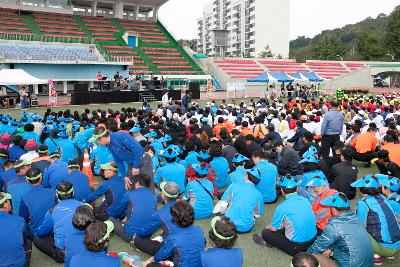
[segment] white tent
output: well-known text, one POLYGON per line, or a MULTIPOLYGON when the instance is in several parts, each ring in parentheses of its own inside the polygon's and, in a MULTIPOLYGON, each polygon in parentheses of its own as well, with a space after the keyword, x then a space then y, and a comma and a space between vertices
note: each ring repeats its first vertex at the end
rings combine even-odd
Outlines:
POLYGON ((32 76, 23 70, 21 69, 3 69, 1 70, 0 71, 0 85, 27 85, 42 84, 46 84, 49 82, 48 81, 37 78, 33 76, 32 76))

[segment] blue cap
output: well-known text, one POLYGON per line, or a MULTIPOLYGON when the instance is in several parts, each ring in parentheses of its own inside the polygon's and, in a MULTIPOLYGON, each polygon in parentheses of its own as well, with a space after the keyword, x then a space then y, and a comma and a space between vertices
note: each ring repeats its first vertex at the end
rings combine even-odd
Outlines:
POLYGON ((131 133, 135 133, 140 132, 141 128, 139 124, 136 124, 133 128, 128 131, 131 133))
POLYGON ((193 168, 195 172, 199 175, 204 176, 209 175, 207 174, 211 171, 210 170, 208 167, 201 164, 196 164, 191 166, 193 167, 193 168))
POLYGON ((73 123, 71 124, 76 125, 80 125, 82 124, 78 121, 73 121, 73 123))
POLYGON ((150 132, 144 135, 145 138, 156 138, 157 137, 157 133, 153 131, 150 132))
POLYGON ((327 178, 323 175, 316 175, 318 176, 314 176, 307 184, 307 186, 311 187, 322 186, 326 185, 328 182, 327 178))
POLYGON ((76 132, 80 129, 80 125, 73 125, 71 129, 71 131, 75 133, 76 132))
POLYGON ((42 118, 40 115, 36 114, 34 114, 32 118, 34 121, 40 121, 42 118))
POLYGON ((203 117, 199 120, 203 123, 208 123, 208 118, 207 117, 203 117))
POLYGON ((64 119, 65 124, 66 123, 70 123, 74 121, 73 118, 69 117, 68 117, 64 119))
POLYGON ((300 161, 298 162, 301 163, 319 163, 319 161, 315 156, 311 155, 312 156, 309 156, 305 158, 304 158, 300 161))
POLYGON ((46 124, 51 124, 55 121, 53 119, 49 118, 46 119, 46 124))
POLYGON ((206 160, 210 158, 211 157, 209 153, 206 151, 201 150, 197 155, 197 157, 203 160, 206 160))
POLYGON ((391 191, 396 192, 400 190, 400 186, 399 179, 396 177, 394 177, 386 175, 381 174, 377 174, 376 176, 378 179, 379 184, 380 184, 390 189, 391 191))
POLYGON ((66 120, 62 117, 60 117, 56 120, 58 120, 58 122, 64 122, 66 120))
POLYGON ((180 147, 176 145, 172 144, 170 145, 168 145, 166 149, 166 150, 171 149, 178 155, 182 153, 183 153, 183 149, 180 147))
POLYGON ((251 168, 253 169, 247 170, 248 175, 249 174, 250 174, 258 180, 261 180, 261 171, 257 168, 251 168))
POLYGON ((322 205, 327 206, 338 208, 349 208, 350 206, 350 202, 345 195, 346 194, 341 193, 337 193, 333 195, 328 197, 327 197, 320 202, 322 205), (342 195, 346 197, 346 201, 345 201, 338 195, 342 195))
POLYGON ((285 175, 287 176, 282 177, 280 181, 277 184, 278 186, 288 188, 288 189, 295 188, 298 186, 298 182, 290 175, 285 175))
POLYGON ((317 148, 314 146, 312 146, 306 151, 313 154, 317 154, 318 152, 317 148))
POLYGON ((163 155, 165 158, 169 158, 170 159, 175 158, 177 157, 177 153, 171 148, 167 149, 163 154, 163 155))
POLYGON ((51 129, 49 126, 44 126, 42 130, 43 133, 50 133, 51 129))
POLYGON ((5 123, 9 122, 8 118, 4 117, 1 117, 1 122, 5 123))
POLYGON ((359 179, 351 184, 352 187, 359 188, 365 187, 366 188, 379 188, 379 185, 377 180, 370 175, 367 175, 360 179, 359 179))
POLYGON ((238 154, 235 155, 232 160, 232 163, 240 163, 246 161, 247 161, 250 159, 246 157, 238 153, 238 154))
POLYGON ((58 137, 65 138, 69 138, 69 134, 68 133, 64 131, 60 131, 58 134, 58 137))
POLYGON ((172 141, 172 137, 170 135, 166 134, 165 135, 165 136, 158 139, 160 141, 158 142, 165 143, 163 142, 168 142, 172 141))
POLYGON ((57 129, 60 131, 66 131, 67 130, 67 126, 66 123, 62 122, 58 124, 57 129))
POLYGON ((12 126, 18 126, 18 121, 14 120, 12 120, 11 123, 12 126))

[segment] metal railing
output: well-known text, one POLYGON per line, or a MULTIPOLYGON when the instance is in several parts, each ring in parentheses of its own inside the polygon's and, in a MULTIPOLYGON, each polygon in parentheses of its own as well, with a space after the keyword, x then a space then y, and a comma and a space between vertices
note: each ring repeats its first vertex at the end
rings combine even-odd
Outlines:
POLYGON ((38 35, 29 33, 12 33, 0 32, 0 39, 7 40, 29 41, 48 42, 53 42, 72 43, 93 44, 95 44, 95 40, 92 38, 82 38, 78 36, 76 37, 51 36, 38 35))

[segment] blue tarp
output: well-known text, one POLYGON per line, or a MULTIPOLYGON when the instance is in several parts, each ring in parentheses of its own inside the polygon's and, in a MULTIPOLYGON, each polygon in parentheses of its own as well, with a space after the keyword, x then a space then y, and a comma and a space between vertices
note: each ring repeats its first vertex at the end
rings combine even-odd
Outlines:
POLYGON ((257 77, 250 79, 246 80, 249 82, 293 82, 294 80, 285 73, 283 72, 265 72, 257 77))

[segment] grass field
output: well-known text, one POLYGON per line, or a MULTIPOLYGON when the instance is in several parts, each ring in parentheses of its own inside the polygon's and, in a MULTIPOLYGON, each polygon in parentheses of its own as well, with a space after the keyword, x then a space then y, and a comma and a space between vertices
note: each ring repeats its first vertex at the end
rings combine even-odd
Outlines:
MULTIPOLYGON (((274 248, 268 248, 259 246, 253 243, 252 236, 255 233, 260 233, 264 226, 270 223, 274 211, 277 204, 272 204, 270 205, 265 205, 265 215, 257 220, 256 224, 252 232, 250 233, 239 236, 236 246, 240 248, 244 251, 244 262, 243 266, 248 267, 261 267, 268 266, 285 267, 290 266, 291 257, 281 252, 274 248)), ((64 110, 68 108, 72 111, 76 110, 82 112, 84 108, 95 109, 99 108, 104 109, 111 108, 115 110, 125 107, 140 107, 140 103, 133 103, 131 104, 120 104, 98 105, 79 106, 57 107, 52 108, 53 111, 64 110)), ((147 259, 148 256, 134 250, 125 242, 115 235, 111 239, 109 250, 118 252, 125 251, 129 253, 138 255, 143 259, 147 259)), ((33 247, 33 252, 31 262, 31 267, 64 266, 61 264, 57 264, 48 257, 33 247)), ((363 176, 369 173, 374 173, 377 171, 374 167, 366 169, 359 162, 355 162, 359 170, 359 177, 363 176)), ((195 224, 201 226, 205 234, 208 240, 208 232, 210 228, 210 220, 200 220, 195 222, 195 224)), ((393 261, 384 260, 384 266, 392 266, 390 267, 400 266, 400 261, 398 257, 393 261)), ((22 112, 19 110, 1 110, 1 114, 9 114, 15 116, 19 116, 22 112)), ((36 108, 27 110, 30 112, 36 112, 41 115, 45 112, 46 108, 36 108)), ((352 201, 353 211, 355 207, 355 201, 352 201)), ((203 104, 207 101, 198 101, 203 104)), ((207 245, 212 245, 209 241, 207 245)))

